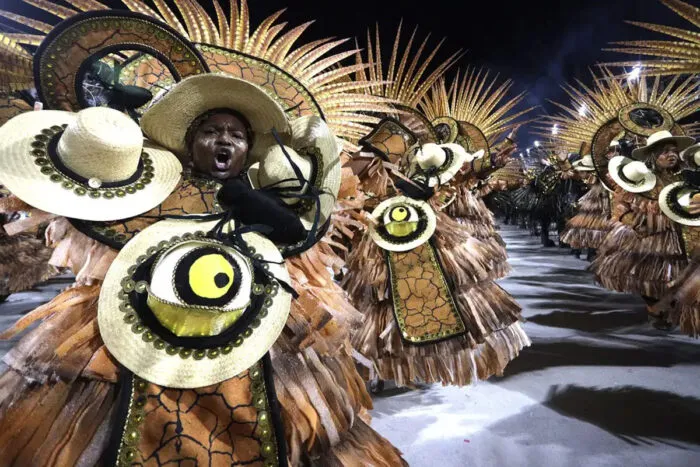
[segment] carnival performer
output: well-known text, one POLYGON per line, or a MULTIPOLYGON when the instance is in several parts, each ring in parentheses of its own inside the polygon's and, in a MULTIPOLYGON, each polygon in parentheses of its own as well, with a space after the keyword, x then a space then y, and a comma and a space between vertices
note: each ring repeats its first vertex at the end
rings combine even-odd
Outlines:
POLYGON ((344 286, 365 316, 362 328, 353 335, 353 344, 360 353, 371 359, 383 379, 391 379, 401 386, 417 382, 440 382, 446 385, 466 385, 502 372, 509 361, 516 357, 521 349, 531 343, 519 325, 520 307, 507 293, 490 279, 488 256, 482 243, 472 237, 464 227, 439 210, 442 197, 435 195, 435 188, 448 182, 473 157, 457 144, 425 144, 412 154, 406 175, 411 179, 397 181, 398 193, 380 202, 371 214, 369 230, 350 254, 344 286))
MULTIPOLYGON (((94 463, 101 459, 130 463, 136 458, 147 464, 166 459, 175 462, 189 456, 208 463, 311 464, 316 463, 402 465, 400 454, 361 419, 371 403, 350 355, 347 334, 358 313, 334 287, 325 265, 332 260, 319 244, 339 186, 338 142, 321 118, 293 114, 310 111, 312 100, 294 103, 309 93, 281 87, 278 96, 253 84, 274 82, 256 74, 251 81, 205 74, 182 81, 158 99, 143 116, 144 133, 161 144, 170 146, 191 170, 176 178, 169 197, 145 215, 112 217, 105 208, 96 219, 42 205, 43 209, 71 218, 56 218, 49 231, 57 250, 95 285, 76 287, 33 312, 4 335, 9 336, 43 319, 6 357, 11 368, 2 376, 5 397, 0 406, 0 423, 12 425, 0 442, 7 457, 41 464, 55 455, 60 436, 61 454, 58 464, 94 463), (154 285, 174 278, 167 266, 179 250, 189 257, 189 292, 229 289, 240 269, 235 301, 250 307, 222 310, 233 312, 224 323, 208 324, 206 318, 185 327, 173 322, 173 310, 192 312, 203 303, 190 293, 183 303, 154 285), (155 265, 134 293, 150 291, 145 300, 113 307, 114 299, 125 299, 109 278, 144 271, 118 267, 142 249, 155 265), (143 391, 167 392, 170 401, 191 397, 219 418, 211 418, 193 405, 190 411, 135 418, 117 409, 125 404, 141 410, 143 401, 156 402, 143 391), (196 273, 199 257, 172 239, 176 235, 189 242, 195 238, 226 254, 204 260, 224 269, 214 277, 196 273), (232 375, 215 371, 216 388, 203 368, 221 368, 216 359, 240 358, 239 349, 256 347, 254 366, 232 375), (15 418, 49 396, 54 403, 45 405, 44 425, 57 436, 47 438, 15 418), (119 344, 138 345, 149 364, 142 366, 119 351, 119 344), (181 216, 214 214, 220 220, 191 229, 181 216), (154 437, 173 421, 184 427, 162 443, 154 437), (241 161, 258 162, 257 175, 240 176, 241 161), (166 368, 173 380, 142 372, 146 368, 166 368), (245 224, 230 234, 223 220, 230 218, 245 224), (286 307, 274 305, 290 299, 286 281, 299 297, 286 307), (217 436, 210 438, 217 421, 231 420, 217 436), (260 274, 274 286, 251 287, 260 274), (263 161, 288 161, 287 170, 274 172, 280 166, 263 161), (295 109, 285 113, 279 103, 290 99, 295 109), (259 235, 272 235, 278 243, 274 246, 259 235), (291 211, 298 222, 282 222, 291 211), (263 189, 253 190, 243 182, 249 180, 263 189), (247 251, 240 237, 260 253, 247 251), (227 338, 212 336, 214 326, 227 338), (269 362, 263 357, 265 348, 271 349, 269 362), (81 403, 79 397, 89 398, 89 407, 81 403), (189 372, 189 383, 178 379, 189 372), (190 332, 203 337, 198 344, 190 332), (119 323, 109 322, 119 312, 119 323), (282 421, 275 416, 277 403, 282 421), (244 410, 231 411, 239 403, 244 410)), ((111 186, 100 177, 70 186, 46 180, 85 200, 128 201, 153 186, 160 171, 143 162, 143 173, 150 182, 123 188, 111 186)), ((154 25, 153 34, 171 30, 152 18, 110 12, 83 16, 80 20, 119 27, 104 33, 117 38, 121 27, 133 35, 133 21, 154 25)), ((237 70, 242 57, 211 44, 204 51, 212 65, 237 70)), ((282 76, 283 72, 245 56, 247 67, 282 76)), ((202 58, 187 41, 178 38, 191 56, 202 58)), ((378 101, 358 96, 356 105, 378 101)), ((139 213, 153 206, 139 201, 139 213)), ((65 22, 68 31, 78 21, 65 22)))
POLYGON ((629 158, 618 156, 609 161, 609 174, 623 191, 616 197, 613 212, 613 220, 617 223, 601 246, 601 255, 592 263, 592 269, 599 281, 606 287, 614 290, 637 293, 645 299, 655 326, 662 328, 666 326, 668 310, 652 310, 652 306, 668 292, 669 285, 687 265, 687 259, 683 249, 680 231, 672 221, 661 213, 658 201, 659 194, 664 187, 677 180, 677 173, 681 166, 680 152, 693 144, 695 139, 684 136, 674 136, 667 130, 650 135, 645 146, 634 150, 629 158))
POLYGON ((476 157, 469 168, 458 175, 451 184, 457 190, 445 212, 461 222, 471 235, 483 242, 489 247, 492 260, 493 280, 505 277, 509 270, 505 245, 496 229, 494 217, 482 200, 483 196, 491 191, 491 187, 499 185, 497 179, 490 180, 490 187, 486 181, 508 162, 517 149, 514 142, 516 128, 524 122, 517 119, 530 112, 532 108, 509 114, 525 97, 524 92, 506 101, 507 95, 513 83, 509 79, 497 86, 497 78, 491 79, 488 70, 467 69, 462 76, 459 72, 448 88, 445 78, 440 79, 432 88, 430 93, 420 102, 419 107, 431 122, 441 143, 453 143, 462 145, 469 153, 484 151, 480 157, 476 157), (509 134, 497 146, 496 141, 505 134, 509 134))
POLYGON ((674 222, 681 231, 684 251, 688 258, 688 265, 670 285, 668 294, 661 299, 654 307, 654 311, 663 311, 668 310, 668 321, 675 326, 680 326, 680 331, 697 338, 700 334, 700 176, 700 145, 696 144, 690 147, 681 153, 681 158, 687 166, 681 174, 681 180, 666 186, 659 195, 659 202, 662 213, 674 222))
MULTIPOLYGON (((586 155, 572 164, 574 169, 589 187, 588 192, 578 200, 577 214, 566 223, 566 230, 562 233, 561 241, 579 252, 583 249, 587 249, 587 259, 591 261, 604 238, 612 226, 609 219, 610 213, 610 198, 609 193, 603 184, 598 179, 591 154, 586 155)), ((612 156, 615 152, 617 145, 613 145, 609 155, 612 156)))

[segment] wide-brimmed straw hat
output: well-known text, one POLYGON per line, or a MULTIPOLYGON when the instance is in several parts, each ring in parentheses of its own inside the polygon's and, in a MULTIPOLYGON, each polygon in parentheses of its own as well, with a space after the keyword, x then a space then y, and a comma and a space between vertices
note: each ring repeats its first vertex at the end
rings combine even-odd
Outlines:
POLYGON ((410 178, 418 177, 427 178, 428 186, 433 187, 439 184, 441 185, 450 181, 461 169, 465 164, 483 156, 485 150, 480 150, 474 154, 468 153, 461 145, 452 143, 442 144, 427 143, 417 149, 410 162, 409 175, 410 178))
POLYGON ((573 169, 579 171, 595 171, 595 167, 593 161, 592 155, 588 154, 590 155, 585 155, 580 159, 572 163, 573 169))
MULTIPOLYGON (((269 141, 267 150, 259 162, 254 163, 249 169, 248 174, 251 184, 254 188, 277 187, 289 188, 299 186, 295 172, 285 153, 300 170, 306 180, 319 191, 320 203, 319 229, 324 225, 332 213, 341 182, 341 167, 337 140, 326 123, 320 118, 315 116, 299 117, 291 122, 291 136, 283 140, 284 148, 275 142, 269 141)), ((302 200, 282 197, 282 201, 298 212, 302 224, 309 230, 313 227, 317 206, 313 199, 302 200)), ((310 191, 306 185, 297 193, 304 194, 310 191)))
POLYGON ((695 168, 700 168, 700 143, 691 146, 684 150, 680 155, 681 159, 692 167, 695 168))
POLYGON ((683 170, 682 175, 684 180, 667 185, 661 192, 658 199, 661 210, 664 214, 672 220, 680 224, 695 227, 700 227, 700 214, 691 214, 688 209, 693 197, 700 194, 700 171, 694 170, 683 170))
POLYGON ((663 144, 670 143, 676 143, 679 153, 695 143, 695 139, 687 136, 674 136, 670 131, 661 131, 653 134, 648 137, 646 146, 635 149, 632 153, 632 158, 639 160, 644 160, 654 149, 663 144))
POLYGON ((626 191, 634 193, 640 193, 650 191, 655 187, 657 179, 654 173, 642 162, 633 160, 623 156, 616 156, 611 159, 608 164, 609 173, 613 180, 626 191))
POLYGON ((229 379, 250 367, 268 351, 283 329, 290 311, 291 295, 279 284, 290 280, 278 249, 270 241, 256 233, 245 233, 243 251, 205 235, 217 223, 185 220, 166 220, 148 227, 131 240, 120 252, 110 267, 101 290, 98 307, 98 322, 102 339, 113 357, 136 375, 155 384, 173 388, 192 388, 208 386, 229 379))
POLYGON ((171 150, 181 157, 187 157, 186 135, 190 127, 197 118, 209 111, 216 109, 231 109, 243 115, 250 125, 253 135, 250 153, 253 158, 265 152, 266 146, 260 142, 273 128, 281 134, 288 132, 288 122, 284 111, 280 105, 259 86, 239 78, 221 74, 205 74, 190 77, 176 84, 156 100, 144 114, 141 120, 141 125, 145 134, 152 140, 171 150))
POLYGON ((397 196, 384 201, 375 208, 371 215, 375 222, 370 225, 370 235, 373 241, 381 248, 389 251, 400 252, 412 250, 429 240, 435 231, 436 227, 436 217, 433 210, 427 202, 403 196, 397 196))
POLYGON ((145 143, 139 126, 125 114, 109 108, 93 107, 76 113, 46 110, 29 112, 16 116, 0 128, 0 180, 12 193, 31 206, 53 214, 90 221, 105 221, 129 218, 150 210, 162 202, 178 184, 182 167, 176 156, 168 150, 145 143))

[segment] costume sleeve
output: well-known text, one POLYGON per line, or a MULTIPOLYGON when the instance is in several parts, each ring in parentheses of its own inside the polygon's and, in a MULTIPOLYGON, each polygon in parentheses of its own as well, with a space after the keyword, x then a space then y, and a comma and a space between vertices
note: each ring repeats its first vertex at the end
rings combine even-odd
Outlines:
POLYGON ((219 193, 219 201, 225 206, 233 211, 234 218, 247 225, 262 224, 270 227, 274 230, 268 236, 273 242, 294 243, 306 239, 307 232, 296 214, 290 209, 275 195, 264 191, 253 189, 239 177, 226 182, 219 193))

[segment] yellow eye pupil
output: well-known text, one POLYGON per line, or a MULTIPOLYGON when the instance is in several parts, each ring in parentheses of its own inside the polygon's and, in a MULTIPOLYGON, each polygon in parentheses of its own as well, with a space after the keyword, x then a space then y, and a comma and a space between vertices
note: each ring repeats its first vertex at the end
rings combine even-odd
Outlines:
POLYGON ((190 268, 188 278, 192 291, 197 295, 203 298, 212 299, 216 299, 222 297, 227 291, 234 279, 234 270, 231 264, 220 254, 208 254, 197 259, 190 268))
POLYGON ((409 214, 407 209, 404 207, 396 207, 391 211, 390 216, 391 220, 396 222, 400 222, 404 221, 408 218, 409 214))

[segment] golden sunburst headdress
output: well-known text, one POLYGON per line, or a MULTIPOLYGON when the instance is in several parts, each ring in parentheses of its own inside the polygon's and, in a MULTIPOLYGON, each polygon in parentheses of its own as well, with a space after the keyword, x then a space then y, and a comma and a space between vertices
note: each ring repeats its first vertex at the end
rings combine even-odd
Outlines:
POLYGON ((468 140, 465 145, 471 153, 483 149, 487 154, 490 148, 500 136, 527 122, 517 120, 522 116, 532 111, 535 107, 509 114, 525 98, 526 92, 520 93, 509 99, 506 98, 514 83, 510 80, 505 80, 498 86, 498 75, 491 78, 489 70, 468 68, 461 77, 459 71, 448 88, 445 77, 438 79, 429 92, 418 105, 435 128, 444 127, 442 142, 454 142, 460 138, 468 140))
MULTIPOLYGON (((141 0, 123 0, 123 4, 130 10, 156 20, 195 45, 197 51, 211 70, 237 75, 250 74, 246 79, 259 80, 264 87, 290 101, 286 108, 293 108, 296 113, 322 113, 336 135, 354 143, 371 130, 369 125, 379 120, 366 112, 385 112, 389 109, 383 97, 363 92, 372 83, 348 79, 368 66, 362 63, 346 66, 342 64, 343 60, 357 53, 355 49, 338 53, 337 48, 347 40, 323 39, 299 45, 297 40, 310 25, 311 21, 285 31, 286 23, 276 23, 283 11, 277 12, 264 19, 256 29, 252 29, 247 0, 231 0, 228 16, 217 0, 211 0, 216 14, 212 18, 198 2, 187 0, 174 0, 175 11, 163 0, 154 0, 154 9, 141 0), (256 66, 263 62, 270 67, 250 69, 249 62, 251 58, 256 60, 256 66)), ((5 33, 0 36, 0 85, 5 92, 31 86, 32 64, 29 52, 33 46, 39 46, 54 29, 53 25, 0 9, 0 16, 20 24, 33 33, 5 33)), ((97 0, 69 0, 70 7, 62 6, 46 0, 24 0, 24 2, 52 14, 60 20, 68 19, 86 11, 110 11, 109 7, 97 0)))
POLYGON ((655 32, 670 36, 674 40, 646 40, 613 42, 617 47, 604 50, 639 55, 652 58, 634 62, 630 61, 618 62, 611 64, 617 66, 641 66, 641 73, 650 75, 655 74, 670 75, 675 74, 696 73, 700 72, 700 18, 700 9, 680 0, 660 0, 663 4, 694 25, 695 30, 686 30, 674 27, 635 21, 629 21, 627 23, 655 32))
MULTIPOLYGON (((694 125, 682 125, 677 122, 700 109, 700 83, 692 77, 673 76, 669 81, 660 77, 632 79, 615 77, 608 68, 602 68, 598 74, 592 72, 594 83, 590 87, 580 81, 562 86, 571 100, 569 105, 552 102, 561 112, 547 117, 537 126, 538 135, 553 138, 558 150, 570 152, 579 152, 582 146, 590 145, 594 163, 599 175, 607 174, 607 156, 611 142, 629 139, 636 143, 654 133, 665 130, 677 135, 695 136, 698 128, 694 125)), ((601 180, 607 184, 606 178, 601 176, 601 180)))
POLYGON ((451 67, 455 64, 462 54, 461 50, 456 51, 446 59, 434 66, 432 72, 428 72, 437 54, 444 42, 444 38, 435 46, 428 48, 430 33, 425 37, 418 47, 414 49, 418 28, 414 28, 404 49, 401 52, 401 39, 403 22, 400 21, 391 52, 388 67, 384 67, 382 47, 380 40, 379 25, 375 28, 374 41, 370 31, 367 32, 366 60, 359 50, 356 54, 356 63, 360 68, 355 75, 357 81, 374 83, 365 89, 365 93, 388 99, 394 102, 394 107, 398 112, 398 119, 415 134, 423 142, 436 140, 431 124, 418 109, 418 104, 438 79, 451 67), (363 63, 367 63, 370 67, 362 67, 363 63))

